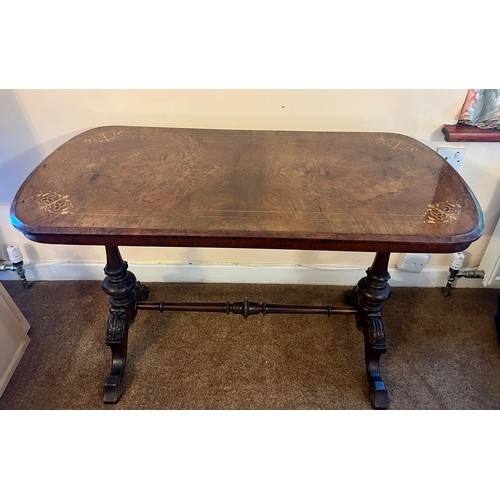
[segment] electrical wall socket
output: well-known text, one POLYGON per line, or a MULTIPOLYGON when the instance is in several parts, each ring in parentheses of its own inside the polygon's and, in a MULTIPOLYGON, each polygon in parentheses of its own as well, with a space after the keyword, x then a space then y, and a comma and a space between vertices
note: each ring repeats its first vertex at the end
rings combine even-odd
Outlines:
POLYGON ((425 265, 428 261, 430 255, 426 254, 406 253, 401 255, 397 263, 397 268, 401 271, 409 272, 414 273, 420 273, 425 265))
POLYGON ((465 156, 466 148, 461 148, 437 147, 437 153, 441 156, 457 171, 459 171, 464 157, 465 156))

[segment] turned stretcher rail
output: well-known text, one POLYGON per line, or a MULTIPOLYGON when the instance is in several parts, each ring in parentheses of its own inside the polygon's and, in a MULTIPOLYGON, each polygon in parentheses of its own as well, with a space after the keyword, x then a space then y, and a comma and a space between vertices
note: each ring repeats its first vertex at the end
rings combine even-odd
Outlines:
POLYGON ((350 306, 332 306, 328 305, 322 306, 303 305, 273 304, 252 302, 247 299, 240 302, 200 303, 185 303, 141 301, 137 302, 136 307, 139 310, 156 310, 161 312, 168 311, 199 312, 211 312, 240 314, 246 318, 251 315, 260 314, 324 314, 329 316, 333 314, 355 314, 357 309, 350 306))

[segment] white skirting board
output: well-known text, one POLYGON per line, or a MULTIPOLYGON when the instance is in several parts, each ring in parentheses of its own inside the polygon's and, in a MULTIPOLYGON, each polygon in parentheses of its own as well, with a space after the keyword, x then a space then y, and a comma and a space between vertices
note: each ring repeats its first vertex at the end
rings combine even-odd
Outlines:
MULTIPOLYGON (((177 263, 161 265, 129 262, 129 268, 141 282, 200 283, 237 283, 260 284, 294 284, 354 286, 366 273, 366 267, 340 266, 270 265, 206 264, 191 264, 177 263)), ((104 263, 72 262, 40 262, 26 265, 26 276, 29 281, 87 280, 102 280, 104 276, 104 263)), ((426 287, 441 287, 445 286, 449 271, 447 267, 430 267, 425 267, 421 273, 402 272, 395 268, 389 268, 391 286, 426 287)), ((461 278, 456 281, 453 286, 459 288, 474 288, 483 286, 482 280, 461 278)), ((19 280, 15 272, 2 272, 0 279, 19 280)))
POLYGON ((28 345, 30 341, 27 333, 31 327, 3 286, 0 283, 0 397, 1 397, 28 345))

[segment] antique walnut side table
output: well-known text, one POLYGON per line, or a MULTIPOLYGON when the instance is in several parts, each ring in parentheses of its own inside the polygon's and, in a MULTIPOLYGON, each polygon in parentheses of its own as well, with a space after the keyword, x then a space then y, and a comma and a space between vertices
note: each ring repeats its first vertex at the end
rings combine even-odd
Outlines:
POLYGON ((110 308, 105 339, 112 353, 111 370, 104 387, 104 402, 116 403, 122 394, 129 328, 139 310, 221 312, 242 314, 245 318, 256 313, 353 314, 364 337, 366 370, 372 407, 388 407, 387 389, 380 373, 380 355, 386 352, 386 334, 382 318, 383 303, 390 297, 388 263, 391 252, 451 253, 464 250, 483 233, 483 215, 474 195, 456 171, 433 150, 412 138, 392 133, 322 132, 188 129, 121 126, 94 128, 76 136, 51 153, 29 176, 18 191, 11 208, 11 223, 31 240, 45 244, 104 245, 106 252, 103 289, 109 296, 110 308), (347 305, 325 306, 256 303, 251 301, 215 303, 148 302, 148 288, 138 282, 120 255, 119 246, 205 247, 285 249, 367 252, 375 253, 373 264, 347 297, 347 305))

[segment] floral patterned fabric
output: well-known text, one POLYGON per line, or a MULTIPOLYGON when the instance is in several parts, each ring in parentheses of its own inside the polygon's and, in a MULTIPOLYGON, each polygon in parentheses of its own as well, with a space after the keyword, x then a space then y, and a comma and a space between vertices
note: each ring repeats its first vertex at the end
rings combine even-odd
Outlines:
POLYGON ((464 124, 486 129, 500 129, 500 89, 470 89, 467 93, 465 101, 462 107, 458 121, 459 124, 464 124))

